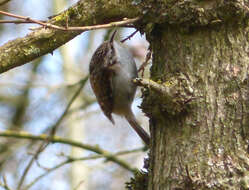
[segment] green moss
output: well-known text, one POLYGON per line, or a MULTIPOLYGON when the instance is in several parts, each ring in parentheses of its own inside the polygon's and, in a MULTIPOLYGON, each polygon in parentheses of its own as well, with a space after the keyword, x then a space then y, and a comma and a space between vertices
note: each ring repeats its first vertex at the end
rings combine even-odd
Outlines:
POLYGON ((134 177, 131 178, 129 183, 128 181, 126 184, 126 189, 129 190, 144 190, 148 189, 148 173, 143 171, 137 171, 139 172, 135 173, 134 177))
POLYGON ((40 53, 40 49, 34 46, 29 46, 31 47, 23 48, 22 50, 26 56, 30 56, 28 55, 33 54, 39 55, 40 53))

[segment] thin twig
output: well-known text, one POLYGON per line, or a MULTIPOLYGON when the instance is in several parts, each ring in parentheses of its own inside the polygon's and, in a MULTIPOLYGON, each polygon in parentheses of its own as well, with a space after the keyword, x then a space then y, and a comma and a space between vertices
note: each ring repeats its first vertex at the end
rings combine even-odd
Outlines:
POLYGON ((88 79, 88 76, 81 81, 81 84, 79 88, 69 102, 66 108, 59 119, 57 121, 52 127, 50 134, 45 141, 41 143, 41 144, 38 148, 34 155, 25 169, 21 178, 19 182, 18 187, 17 189, 20 190, 23 183, 27 174, 34 162, 38 157, 38 156, 49 144, 49 138, 51 138, 55 133, 58 127, 59 126, 66 115, 72 104, 77 97, 81 91, 85 84, 88 79))
MULTIPOLYGON (((78 161, 83 161, 97 159, 102 158, 105 156, 103 155, 96 155, 92 156, 84 157, 80 158, 76 158, 68 157, 69 158, 65 161, 49 169, 43 174, 42 174, 35 179, 29 184, 25 187, 25 190, 28 190, 30 188, 41 179, 57 169, 58 169, 67 164, 78 161)), ((144 149, 144 147, 140 147, 142 148, 138 148, 131 150, 121 151, 114 154, 112 155, 115 156, 126 155, 128 154, 137 152, 145 150, 144 149)))
POLYGON ((88 76, 86 77, 80 81, 80 85, 81 84, 79 88, 75 93, 74 95, 69 102, 66 108, 59 119, 57 121, 53 126, 51 132, 52 135, 54 135, 58 127, 61 123, 64 118, 68 112, 75 99, 77 98, 80 93, 82 89, 85 85, 88 79, 88 76))
POLYGON ((139 31, 137 30, 135 31, 127 37, 119 42, 123 43, 127 40, 129 39, 129 40, 139 31))
POLYGON ((84 180, 81 180, 76 186, 73 190, 75 190, 79 189, 79 188, 84 182, 84 180))
POLYGON ((35 161, 38 167, 42 168, 43 170, 48 171, 50 169, 47 167, 43 166, 40 164, 38 159, 35 160, 35 161))
POLYGON ((0 14, 15 18, 21 19, 23 20, 32 22, 43 26, 48 27, 49 24, 47 24, 38 20, 33 19, 29 17, 23 16, 18 15, 10 13, 4 11, 0 11, 0 14))
POLYGON ((71 163, 67 160, 59 164, 54 167, 49 169, 43 174, 34 179, 31 183, 27 185, 24 189, 27 190, 30 188, 41 179, 46 176, 53 171, 59 168, 60 168, 65 165, 69 163, 71 163))
MULTIPOLYGON (((33 24, 35 23, 31 21, 21 20, 0 20, 0 24, 10 24, 8 23, 15 24, 24 24, 22 23, 29 24, 33 24)), ((39 22, 47 22, 45 21, 39 20, 41 21, 39 22)))
MULTIPOLYGON (((26 21, 28 22, 32 22, 39 25, 46 27, 44 28, 49 28, 66 31, 83 31, 94 30, 98 29, 109 28, 114 27, 128 25, 126 24, 131 24, 139 20, 140 18, 138 17, 130 19, 125 19, 121 21, 113 22, 106 24, 90 26, 76 27, 67 27, 69 26, 63 27, 59 26, 51 24, 52 23, 41 22, 43 21, 33 19, 29 17, 23 16, 18 15, 2 11, 0 11, 0 14, 15 18, 21 19, 26 21)), ((67 26, 67 23, 66 24, 67 26)))
POLYGON ((145 61, 144 61, 138 70, 138 72, 142 71, 142 74, 141 75, 143 79, 145 67, 149 64, 149 60, 150 60, 152 55, 152 51, 150 47, 149 46, 148 52, 147 52, 145 61))
POLYGON ((43 23, 42 25, 48 27, 46 28, 51 28, 66 31, 86 31, 100 29, 116 27, 123 26, 127 26, 127 24, 131 24, 139 20, 140 18, 138 17, 136 18, 130 19, 126 19, 121 21, 111 22, 107 24, 97 25, 90 26, 74 27, 60 27, 56 25, 43 23))
POLYGON ((30 161, 26 167, 18 184, 18 185, 17 189, 20 190, 22 185, 24 181, 26 176, 27 176, 28 172, 30 169, 32 165, 37 158, 39 153, 43 151, 46 147, 45 145, 44 147, 44 143, 41 143, 41 144, 35 154, 30 161))
POLYGON ((7 181, 5 177, 6 176, 2 176, 3 180, 3 183, 0 182, 0 186, 7 190, 11 190, 7 183, 7 181))

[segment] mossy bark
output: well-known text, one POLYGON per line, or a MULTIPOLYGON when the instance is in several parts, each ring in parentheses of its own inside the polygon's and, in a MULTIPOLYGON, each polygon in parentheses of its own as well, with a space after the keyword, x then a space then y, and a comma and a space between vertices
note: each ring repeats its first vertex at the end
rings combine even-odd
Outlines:
POLYGON ((249 28, 246 22, 235 23, 212 25, 185 29, 179 26, 161 25, 153 28, 152 32, 147 36, 153 51, 153 65, 151 69, 151 79, 162 84, 168 81, 173 81, 175 90, 175 100, 165 100, 166 97, 148 88, 144 93, 143 110, 150 118, 152 140, 150 156, 149 190, 176 190, 209 189, 240 190, 249 188, 249 158, 248 154, 249 124, 249 82, 248 78, 249 70, 249 28))

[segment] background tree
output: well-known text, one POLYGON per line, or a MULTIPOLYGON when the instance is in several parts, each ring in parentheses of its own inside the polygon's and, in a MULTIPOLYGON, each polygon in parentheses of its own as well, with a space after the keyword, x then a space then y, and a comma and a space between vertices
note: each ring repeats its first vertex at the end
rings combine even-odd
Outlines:
MULTIPOLYGON (((46 29, 40 28, 22 39, 17 39, 2 46, 0 50, 1 70, 3 72, 20 65, 24 64, 33 59, 50 52, 79 34, 80 30, 68 30, 72 26, 82 26, 108 23, 121 20, 126 17, 135 19, 124 25, 133 26, 146 36, 153 54, 153 61, 150 80, 135 80, 138 85, 144 86, 142 109, 150 119, 150 128, 152 141, 150 149, 148 189, 249 189, 248 168, 249 164, 248 147, 248 96, 249 92, 248 75, 248 1, 225 1, 148 1, 108 1, 104 0, 98 1, 81 1, 48 21, 52 24, 64 27, 58 28, 46 25, 46 29)), ((121 24, 115 23, 107 26, 115 26, 121 24)))
MULTIPOLYGON (((117 126, 113 127, 100 112, 88 83, 85 79, 88 74, 88 64, 92 54, 99 44, 108 38, 111 31, 103 29, 86 33, 78 37, 49 54, 37 59, 30 63, 1 74, 0 81, 1 97, 0 116, 0 148, 1 152, 0 159, 1 163, 0 176, 0 189, 41 189, 68 189, 115 189, 120 188, 124 189, 125 183, 133 174, 136 168, 143 166, 144 146, 139 138, 133 132, 122 119, 116 120, 117 126), (56 127, 55 134, 60 140, 53 139, 55 143, 48 144, 41 134, 50 134, 53 127, 56 127), (47 147, 42 151, 37 151, 43 146, 47 147), (44 142, 36 141, 40 138, 44 142), (6 179, 7 188, 3 179, 6 179), (119 154, 124 156, 115 156, 119 154)), ((65 0, 44 2, 31 0, 24 2, 12 1, 1 6, 1 10, 11 14, 28 16, 32 19, 46 20, 48 16, 54 15, 74 4, 65 0), (37 11, 33 10, 38 7, 37 11)), ((1 13, 2 33, 0 40, 2 45, 12 39, 24 36, 33 29, 39 27, 35 24, 13 24, 23 22, 31 22, 24 19, 5 16, 1 13), (2 24, 9 21, 11 24, 2 24)), ((126 44, 133 45, 133 53, 137 52, 136 44, 142 47, 137 54, 136 58, 143 61, 147 43, 138 35, 126 44)), ((117 37, 124 38, 135 30, 127 28, 120 28, 117 37)), ((136 109, 138 116, 148 125, 141 113, 136 109)), ((22 37, 20 45, 26 43, 22 37)), ((13 44, 15 50, 19 45, 13 44)), ((18 56, 17 51, 12 56, 18 56)))

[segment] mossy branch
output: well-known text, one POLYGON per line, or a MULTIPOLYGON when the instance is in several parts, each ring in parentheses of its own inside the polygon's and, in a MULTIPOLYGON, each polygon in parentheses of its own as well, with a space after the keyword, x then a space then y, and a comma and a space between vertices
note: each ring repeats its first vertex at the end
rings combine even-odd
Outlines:
MULTIPOLYGON (((78 35, 82 33, 82 31, 67 31, 61 30, 62 28, 73 27, 79 27, 97 25, 110 23, 116 21, 121 21, 125 18, 135 18, 139 17, 143 20, 135 26, 147 34, 153 31, 156 32, 158 24, 167 25, 175 25, 182 26, 183 31, 188 30, 187 26, 203 26, 220 24, 228 21, 231 22, 231 18, 237 22, 245 18, 249 15, 249 9, 246 5, 245 0, 239 2, 223 1, 213 3, 216 1, 184 1, 174 0, 169 2, 161 3, 157 5, 152 1, 145 1, 137 2, 133 0, 120 1, 114 0, 101 0, 97 1, 87 0, 80 0, 78 3, 48 20, 44 26, 39 28, 22 38, 17 38, 14 40, 8 42, 0 47, 0 74, 11 69, 29 62, 39 57, 52 52, 78 35), (234 13, 229 15, 225 14, 230 11, 230 12, 234 13), (55 26, 51 29, 51 25, 55 26)), ((25 17, 27 21, 31 20, 27 17, 25 17)))
POLYGON ((134 78, 134 83, 139 86, 146 87, 144 88, 149 88, 159 93, 164 96, 168 96, 169 98, 173 99, 172 94, 170 94, 170 83, 161 84, 160 82, 156 82, 150 79, 136 78, 135 80, 134 78))
POLYGON ((133 80, 134 83, 139 86, 143 87, 148 90, 146 91, 155 95, 154 97, 161 102, 161 105, 164 105, 167 109, 168 113, 170 113, 173 115, 180 113, 184 110, 186 111, 186 106, 194 102, 192 101, 201 97, 194 97, 193 85, 183 73, 181 76, 177 77, 172 77, 168 80, 164 82, 160 80, 156 82, 150 79, 137 78, 133 80))
MULTIPOLYGON (((0 73, 6 72, 11 69, 29 62, 35 59, 48 53, 52 53, 55 49, 66 43, 78 35, 82 33, 82 31, 72 31, 62 30, 54 28, 49 28, 44 26, 36 29, 25 37, 16 39, 8 42, 0 47, 0 73)), ((121 21, 125 18, 134 18, 138 16, 138 11, 135 7, 128 3, 110 2, 106 0, 102 0, 102 2, 97 3, 91 0, 87 0, 83 1, 80 1, 75 5, 48 20, 45 24, 57 26, 60 28, 71 27, 76 27, 76 29, 79 27, 88 26, 111 23, 110 26, 118 26, 112 23, 115 21, 121 21)))

